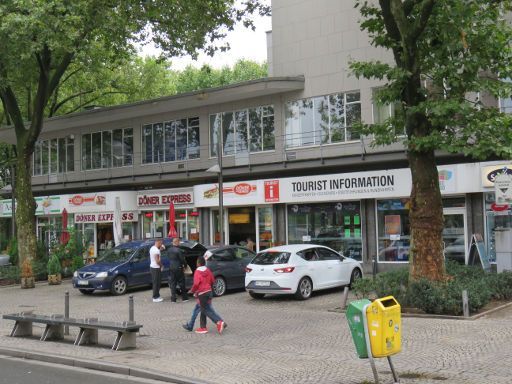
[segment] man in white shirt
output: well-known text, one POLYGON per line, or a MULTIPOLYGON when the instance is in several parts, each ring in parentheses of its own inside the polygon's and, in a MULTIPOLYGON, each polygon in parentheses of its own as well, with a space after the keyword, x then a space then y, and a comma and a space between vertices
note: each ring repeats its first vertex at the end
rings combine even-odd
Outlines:
POLYGON ((161 259, 161 249, 166 249, 162 244, 162 239, 157 239, 154 245, 150 249, 150 268, 152 280, 153 294, 153 302, 161 302, 164 300, 160 296, 159 292, 161 284, 161 273, 163 269, 163 265, 161 259))

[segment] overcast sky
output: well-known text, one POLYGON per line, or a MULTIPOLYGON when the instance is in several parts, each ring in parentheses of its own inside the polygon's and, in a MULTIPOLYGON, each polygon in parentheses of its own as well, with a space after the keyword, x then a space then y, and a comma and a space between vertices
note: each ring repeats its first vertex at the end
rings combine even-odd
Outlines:
MULTIPOLYGON (((271 16, 264 17, 254 16, 256 29, 257 30, 253 31, 238 24, 233 31, 229 32, 225 40, 230 44, 231 48, 228 52, 217 52, 214 57, 210 57, 204 54, 200 54, 197 61, 192 60, 191 57, 172 58, 172 68, 179 70, 183 69, 190 64, 196 67, 200 67, 206 63, 213 67, 218 68, 225 66, 231 66, 240 59, 249 59, 260 63, 267 60, 266 47, 266 31, 271 30, 271 16)), ((150 55, 158 55, 159 52, 152 46, 148 45, 142 48, 141 54, 145 56, 150 55)), ((269 4, 271 0, 264 0, 265 3, 269 4)))

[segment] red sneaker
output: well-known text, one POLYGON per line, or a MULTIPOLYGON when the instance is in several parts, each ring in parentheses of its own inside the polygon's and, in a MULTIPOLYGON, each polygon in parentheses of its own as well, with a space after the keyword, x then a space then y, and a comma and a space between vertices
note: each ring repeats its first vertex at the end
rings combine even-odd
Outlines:
POLYGON ((208 333, 208 329, 206 328, 197 328, 195 331, 195 333, 201 334, 205 334, 208 333))
POLYGON ((225 325, 224 321, 221 320, 217 322, 217 329, 220 334, 223 332, 225 325))

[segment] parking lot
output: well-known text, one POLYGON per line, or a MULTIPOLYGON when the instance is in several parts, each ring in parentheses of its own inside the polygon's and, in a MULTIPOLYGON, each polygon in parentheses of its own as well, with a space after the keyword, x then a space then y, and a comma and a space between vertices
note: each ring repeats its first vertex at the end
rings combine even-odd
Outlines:
MULTIPOLYGON (((373 380, 369 362, 357 358, 344 314, 335 311, 340 304, 342 289, 316 294, 308 301, 297 301, 289 297, 272 297, 256 301, 243 292, 235 292, 214 300, 214 306, 229 325, 223 334, 219 336, 213 328, 209 334, 201 335, 185 331, 181 326, 189 317, 195 302, 171 303, 168 287, 162 287, 163 303, 152 303, 150 290, 145 289, 129 292, 135 297, 135 320, 143 325, 136 350, 115 352, 108 350, 114 334, 100 332, 101 347, 76 347, 72 345, 73 333, 64 342, 41 342, 35 338, 11 338, 7 336, 14 323, 2 319, 0 325, 0 346, 126 365, 194 378, 214 383, 360 383, 373 380)), ((443 380, 450 383, 509 383, 512 375, 511 310, 474 321, 404 318, 403 323, 403 351, 393 359, 398 372, 403 375, 402 383, 438 383, 443 380)), ((70 290, 70 317, 97 317, 102 320, 128 320, 128 295, 117 297, 101 293, 86 297, 73 289, 68 281, 60 286, 37 285, 34 290, 22 290, 17 287, 0 287, 0 306, 2 314, 32 309, 41 314, 63 313, 65 291, 70 290)), ((384 360, 378 360, 378 368, 384 381, 392 379, 384 360)))

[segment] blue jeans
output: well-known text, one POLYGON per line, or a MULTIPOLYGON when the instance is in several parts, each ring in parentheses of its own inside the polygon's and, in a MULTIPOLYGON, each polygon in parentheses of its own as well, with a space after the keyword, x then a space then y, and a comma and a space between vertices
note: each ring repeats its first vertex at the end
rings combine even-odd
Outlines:
MULTIPOLYGON (((194 327, 194 325, 197 317, 200 313, 201 308, 199 304, 197 302, 192 312, 192 315, 190 321, 186 323, 187 326, 191 331, 194 327)), ((210 318, 212 322, 217 323, 217 322, 222 320, 222 319, 215 311, 211 303, 211 302, 206 305, 207 315, 210 318)))

